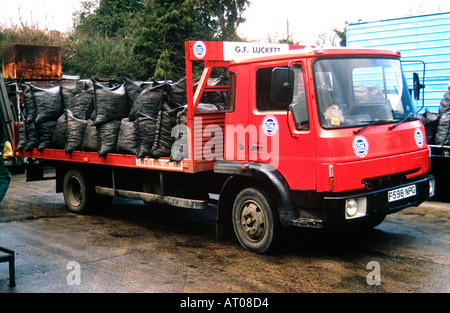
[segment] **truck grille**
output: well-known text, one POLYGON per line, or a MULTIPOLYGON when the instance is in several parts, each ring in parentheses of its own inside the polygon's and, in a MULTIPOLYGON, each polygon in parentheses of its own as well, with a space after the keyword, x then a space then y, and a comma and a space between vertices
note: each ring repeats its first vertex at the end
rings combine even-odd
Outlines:
POLYGON ((362 182, 368 190, 377 190, 398 185, 406 182, 408 178, 407 176, 412 174, 418 171, 420 169, 414 169, 414 170, 383 176, 372 178, 363 179, 362 182))

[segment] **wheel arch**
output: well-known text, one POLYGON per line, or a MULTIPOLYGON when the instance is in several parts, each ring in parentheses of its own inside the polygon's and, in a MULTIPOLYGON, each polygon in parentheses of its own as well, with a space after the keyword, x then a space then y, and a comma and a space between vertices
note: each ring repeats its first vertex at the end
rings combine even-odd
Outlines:
POLYGON ((215 165, 214 171, 218 173, 231 175, 226 180, 221 189, 218 206, 218 211, 216 225, 216 238, 220 240, 231 237, 233 231, 232 227, 231 214, 234 201, 238 193, 245 188, 250 187, 256 187, 266 191, 270 195, 271 199, 276 207, 281 225, 285 227, 289 227, 295 215, 294 208, 290 195, 290 189, 288 184, 282 175, 274 168, 268 164, 260 163, 234 162, 228 161, 218 161, 215 165))

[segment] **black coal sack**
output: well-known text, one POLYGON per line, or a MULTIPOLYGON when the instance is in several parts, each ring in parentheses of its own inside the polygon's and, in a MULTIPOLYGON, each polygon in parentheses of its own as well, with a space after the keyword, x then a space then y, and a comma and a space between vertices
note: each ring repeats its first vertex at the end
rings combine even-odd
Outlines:
POLYGON ((175 102, 180 105, 184 105, 187 104, 186 82, 186 79, 185 79, 172 83, 170 83, 170 87, 168 91, 169 95, 172 99, 175 102))
POLYGON ((439 113, 442 114, 444 114, 450 111, 450 89, 448 89, 444 95, 444 96, 441 101, 439 109, 439 113))
POLYGON ((54 134, 56 127, 57 121, 53 121, 51 120, 49 121, 41 122, 40 124, 36 124, 36 129, 38 137, 39 144, 37 148, 39 152, 46 148, 52 148, 54 134))
POLYGON ((145 88, 142 83, 136 82, 133 81, 127 78, 124 78, 124 86, 126 94, 127 104, 127 113, 128 115, 136 99, 139 95, 145 88))
POLYGON ((66 145, 67 139, 67 118, 65 113, 61 115, 61 116, 57 121, 56 126, 53 137, 53 145, 52 143, 53 148, 58 149, 64 149, 66 145))
POLYGON ((35 122, 37 113, 36 112, 36 106, 32 95, 31 88, 29 84, 23 84, 22 87, 24 99, 24 109, 23 116, 24 114, 24 119, 23 119, 27 124, 35 122))
POLYGON ((177 117, 176 126, 172 130, 171 136, 174 137, 174 142, 171 149, 170 161, 180 161, 184 159, 188 158, 188 146, 187 131, 186 120, 187 108, 185 105, 182 110, 177 113, 177 117))
POLYGON ((94 109, 94 91, 93 87, 80 82, 69 85, 61 85, 61 91, 63 103, 66 109, 70 110, 75 118, 86 120, 89 119, 94 109))
POLYGON ((436 144, 443 145, 450 145, 450 111, 447 112, 443 114, 440 114, 439 121, 436 132, 435 139, 436 144))
POLYGON ((99 148, 99 142, 97 130, 96 126, 94 124, 93 120, 88 120, 87 123, 83 140, 81 148, 82 151, 94 152, 98 152, 99 148))
POLYGON ((20 121, 19 123, 18 132, 19 133, 18 140, 16 147, 17 150, 20 151, 24 150, 26 146, 26 126, 24 121, 20 121))
POLYGON ((135 121, 138 113, 142 113, 143 115, 152 117, 157 118, 158 113, 159 109, 159 105, 161 100, 162 94, 169 88, 169 84, 162 84, 155 86, 150 86, 143 90, 135 100, 130 112, 129 117, 129 121, 135 121))
POLYGON ((39 144, 39 139, 35 123, 33 122, 25 122, 26 136, 26 143, 25 150, 28 152, 32 150, 33 148, 37 148, 39 144))
POLYGON ((142 158, 151 156, 151 151, 155 140, 156 130, 156 125, 157 119, 150 116, 143 115, 142 113, 139 113, 136 120, 134 122, 136 126, 137 136, 137 157, 142 158))
POLYGON ((183 110, 184 107, 178 105, 164 92, 160 106, 161 108, 160 113, 159 111, 156 127, 156 132, 155 141, 152 148, 151 155, 156 158, 161 157, 170 157, 171 153, 172 145, 176 139, 172 135, 172 129, 176 126, 177 122, 177 116, 179 112, 183 110))
POLYGON ((32 96, 35 104, 36 110, 36 117, 35 121, 36 125, 49 121, 57 121, 63 112, 64 109, 61 96, 60 90, 60 86, 46 87, 38 87, 30 84, 32 96))
POLYGON ((130 154, 137 155, 137 132, 135 122, 130 122, 128 118, 124 118, 121 122, 120 128, 117 145, 117 152, 124 154, 130 154))
POLYGON ((96 126, 99 140, 99 149, 98 153, 100 157, 105 157, 108 153, 112 153, 116 152, 117 148, 118 137, 120 130, 121 120, 115 120, 96 126))
POLYGON ((70 110, 66 110, 67 120, 67 143, 65 147, 65 152, 69 154, 74 151, 80 151, 82 146, 88 121, 84 119, 80 119, 76 118, 70 110))
POLYGON ((95 103, 95 117, 94 124, 97 126, 113 121, 119 121, 123 118, 127 117, 128 112, 127 107, 126 92, 123 84, 112 88, 105 87, 96 82, 94 83, 95 97, 94 96, 95 103))

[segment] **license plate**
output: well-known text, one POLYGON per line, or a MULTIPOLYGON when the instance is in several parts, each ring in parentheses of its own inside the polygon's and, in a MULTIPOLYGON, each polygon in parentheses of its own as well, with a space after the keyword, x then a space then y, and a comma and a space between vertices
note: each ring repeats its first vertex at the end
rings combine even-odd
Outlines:
POLYGON ((416 195, 416 185, 411 185, 405 187, 396 189, 388 192, 388 201, 391 202, 395 201, 414 196, 416 195))

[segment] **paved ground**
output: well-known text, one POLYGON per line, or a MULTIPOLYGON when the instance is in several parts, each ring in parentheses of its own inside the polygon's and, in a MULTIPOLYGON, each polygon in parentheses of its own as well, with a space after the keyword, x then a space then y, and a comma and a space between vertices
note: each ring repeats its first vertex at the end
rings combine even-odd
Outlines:
POLYGON ((76 215, 67 211, 61 194, 54 194, 54 181, 26 182, 23 174, 13 175, 10 189, 0 205, 0 246, 15 250, 16 288, 8 287, 8 268, 6 263, 0 263, 0 293, 120 293, 124 292, 177 293, 381 293, 389 292, 424 293, 448 293, 450 289, 449 243, 450 202, 428 202, 417 208, 410 208, 390 216, 376 229, 362 233, 295 232, 277 255, 259 255, 243 250, 234 238, 224 242, 215 242, 215 207, 202 211, 195 211, 166 207, 145 206, 142 202, 116 199, 109 209, 89 215, 76 215))

